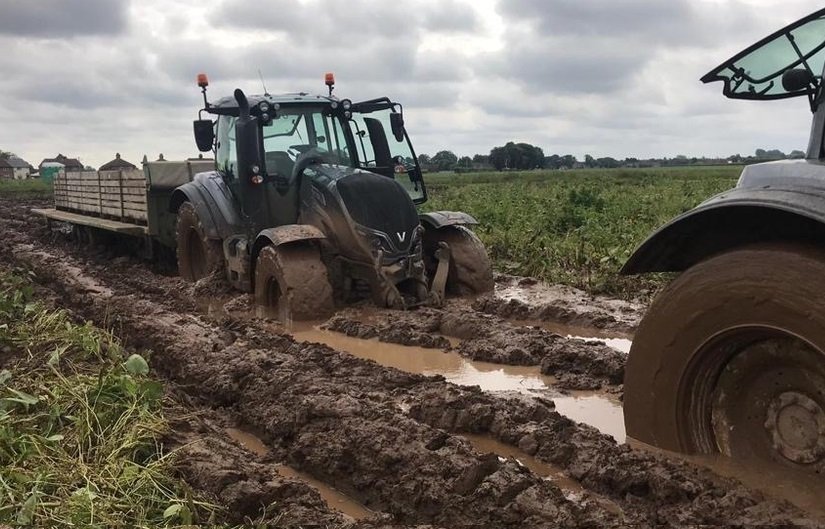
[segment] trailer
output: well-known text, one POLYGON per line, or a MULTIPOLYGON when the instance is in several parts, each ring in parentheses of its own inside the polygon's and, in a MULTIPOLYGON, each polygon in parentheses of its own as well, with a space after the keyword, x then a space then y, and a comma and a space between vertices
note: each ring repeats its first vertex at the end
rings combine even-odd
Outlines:
POLYGON ((215 170, 215 161, 207 159, 145 162, 142 169, 131 169, 106 171, 61 172, 54 176, 54 208, 35 209, 31 211, 51 221, 70 224, 81 240, 93 241, 103 232, 131 236, 141 239, 145 256, 153 256, 158 244, 174 249, 175 245, 175 214, 168 211, 172 193, 179 186, 192 181, 197 173, 215 170))

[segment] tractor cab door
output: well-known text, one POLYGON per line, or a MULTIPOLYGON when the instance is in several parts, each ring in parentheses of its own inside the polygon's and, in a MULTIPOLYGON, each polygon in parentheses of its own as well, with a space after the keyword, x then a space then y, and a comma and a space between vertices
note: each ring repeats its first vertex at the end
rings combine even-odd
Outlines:
MULTIPOLYGON (((386 103, 381 109, 368 112, 362 111, 353 112, 349 122, 354 139, 359 167, 395 179, 403 186, 415 204, 423 204, 427 197, 420 167, 406 131, 399 135, 400 139, 393 133, 391 118, 393 111, 386 103)), ((354 104, 353 109, 369 109, 365 104, 354 104)))

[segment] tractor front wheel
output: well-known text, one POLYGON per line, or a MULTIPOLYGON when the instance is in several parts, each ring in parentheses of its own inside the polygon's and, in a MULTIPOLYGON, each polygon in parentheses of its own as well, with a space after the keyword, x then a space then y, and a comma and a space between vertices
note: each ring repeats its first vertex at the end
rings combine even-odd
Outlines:
POLYGON ((209 239, 193 205, 189 202, 184 202, 178 210, 176 228, 176 252, 179 274, 183 279, 193 282, 208 276, 221 269, 224 264, 223 254, 220 240, 214 239, 209 239))
POLYGON ((484 245, 472 230, 462 226, 453 226, 436 230, 427 230, 424 234, 424 252, 426 268, 430 278, 434 277, 438 262, 434 255, 439 246, 439 242, 446 242, 450 249, 449 271, 446 283, 446 291, 451 294, 458 295, 469 295, 485 293, 493 290, 494 284, 491 262, 484 245))
POLYGON ((745 247, 710 258, 686 271, 656 298, 637 331, 627 363, 624 390, 624 412, 628 435, 646 443, 674 451, 690 453, 720 453, 752 463, 768 462, 819 474, 825 470, 825 298, 819 295, 825 288, 825 251, 801 245, 773 244, 745 247))
POLYGON ((327 269, 321 259, 317 248, 309 245, 294 244, 276 247, 267 245, 260 252, 257 258, 255 269, 255 296, 256 304, 262 307, 268 315, 276 317, 286 324, 292 321, 323 319, 333 311, 333 291, 328 279, 327 269))

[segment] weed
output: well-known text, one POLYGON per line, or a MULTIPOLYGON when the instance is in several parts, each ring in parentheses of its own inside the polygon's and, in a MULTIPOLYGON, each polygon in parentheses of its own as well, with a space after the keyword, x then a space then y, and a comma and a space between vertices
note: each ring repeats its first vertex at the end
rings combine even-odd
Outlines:
POLYGON ((34 300, 29 280, 19 274, 0 273, 0 345, 6 358, 16 358, 16 366, 0 372, 0 523, 15 525, 106 527, 123 526, 154 526, 168 523, 183 524, 208 517, 213 508, 194 497, 184 484, 173 477, 171 456, 164 453, 160 440, 168 429, 162 413, 163 386, 149 376, 149 365, 140 354, 126 358, 116 337, 91 325, 74 323, 66 310, 51 310, 34 300))

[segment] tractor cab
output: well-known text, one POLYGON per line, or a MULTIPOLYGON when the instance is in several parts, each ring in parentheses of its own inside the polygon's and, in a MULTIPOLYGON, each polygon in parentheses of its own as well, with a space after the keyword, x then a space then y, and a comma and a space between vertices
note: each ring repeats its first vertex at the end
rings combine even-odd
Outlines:
POLYGON ((323 164, 367 171, 393 179, 403 186, 414 204, 424 204, 427 196, 419 165, 411 143, 405 130, 401 105, 385 97, 357 103, 330 95, 326 96, 297 93, 278 95, 265 94, 247 96, 237 89, 235 95, 210 104, 204 95, 204 111, 217 117, 217 121, 201 120, 195 121, 195 134, 200 150, 215 150, 218 171, 229 181, 248 182, 254 185, 270 184, 285 194, 309 165, 323 164))

